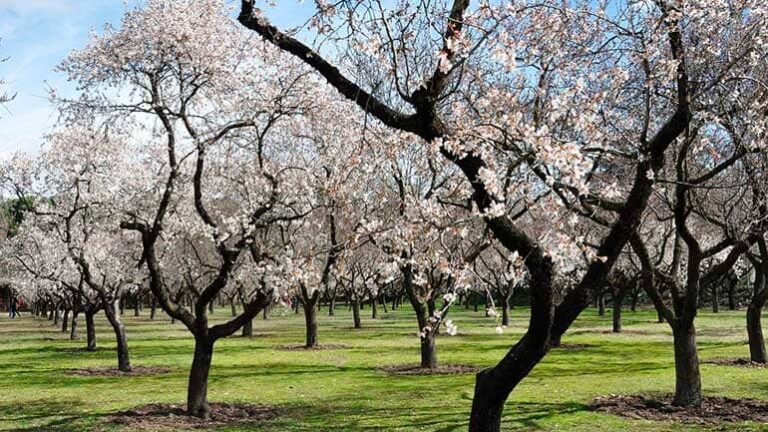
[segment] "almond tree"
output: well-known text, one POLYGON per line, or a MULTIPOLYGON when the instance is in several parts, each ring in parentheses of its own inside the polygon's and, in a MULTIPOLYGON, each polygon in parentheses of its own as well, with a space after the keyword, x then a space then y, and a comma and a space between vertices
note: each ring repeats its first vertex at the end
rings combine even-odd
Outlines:
POLYGON ((282 282, 292 272, 290 254, 279 237, 283 224, 302 219, 316 207, 304 174, 313 170, 308 152, 314 147, 289 120, 324 102, 320 94, 311 94, 316 85, 300 79, 305 73, 271 47, 249 36, 234 23, 220 1, 152 1, 125 14, 120 30, 107 28, 103 34, 94 36, 85 49, 73 52, 59 67, 77 82, 82 94, 77 99, 60 101, 68 121, 87 112, 112 125, 123 125, 136 145, 129 174, 112 193, 120 198, 119 226, 141 245, 141 269, 147 274, 150 290, 165 313, 182 323, 194 336, 195 346, 187 393, 187 414, 208 418, 207 384, 215 343, 248 323, 285 288, 282 282), (244 287, 247 303, 242 312, 224 323, 209 322, 209 305, 232 283, 244 287), (190 307, 180 303, 179 290, 192 299, 190 307), (260 52, 258 60, 243 57, 242 52, 260 52), (249 92, 261 88, 257 98, 249 92))
MULTIPOLYGON (((127 163, 124 141, 110 139, 88 125, 74 125, 48 136, 47 145, 27 178, 12 182, 16 193, 23 197, 38 197, 34 209, 27 214, 19 234, 14 240, 17 245, 16 261, 23 271, 35 278, 54 283, 69 301, 84 302, 88 332, 88 349, 95 348, 93 314, 102 308, 117 338, 118 369, 125 372, 132 371, 126 334, 117 305, 124 290, 136 283, 135 267, 138 261, 138 245, 127 240, 113 219, 116 197, 109 193, 127 163)), ((22 165, 18 157, 12 164, 22 165)))
POLYGON ((652 2, 603 1, 597 2, 522 1, 472 5, 469 0, 455 0, 448 5, 429 3, 399 3, 387 9, 380 2, 320 3, 309 24, 320 34, 346 35, 325 39, 315 47, 273 26, 251 0, 241 0, 240 22, 280 49, 303 61, 359 107, 386 126, 421 138, 425 148, 437 151, 462 172, 472 189, 471 197, 477 213, 504 247, 523 256, 531 281, 531 318, 528 330, 497 366, 478 374, 469 428, 473 431, 499 431, 503 405, 512 390, 548 352, 550 340, 559 338, 586 307, 593 291, 603 288, 611 268, 639 224, 653 190, 653 172, 662 169, 668 147, 687 130, 691 117, 707 110, 707 104, 692 104, 715 96, 717 84, 749 74, 766 45, 759 35, 765 32, 765 5, 754 0, 731 2, 696 2, 660 0, 652 2), (547 188, 552 191, 552 200, 583 217, 582 223, 601 225, 595 254, 578 285, 556 306, 553 284, 558 243, 543 242, 510 216, 515 199, 547 188), (367 62, 358 61, 360 53, 367 54, 367 62))

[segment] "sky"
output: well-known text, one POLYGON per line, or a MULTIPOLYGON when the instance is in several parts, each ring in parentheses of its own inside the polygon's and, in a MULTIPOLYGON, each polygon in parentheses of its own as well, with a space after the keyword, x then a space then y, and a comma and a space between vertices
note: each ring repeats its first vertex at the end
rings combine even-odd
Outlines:
MULTIPOLYGON (((0 107, 0 159, 6 158, 18 150, 34 153, 39 150, 44 135, 51 132, 56 120, 55 113, 48 100, 49 88, 54 87, 59 95, 70 96, 76 91, 63 74, 53 71, 71 50, 85 47, 91 31, 101 32, 107 22, 118 28, 123 12, 140 4, 142 0, 0 0, 0 58, 7 58, 6 62, 0 64, 0 79, 7 81, 0 92, 16 93, 16 98, 4 107, 0 107)), ((298 16, 306 14, 295 13, 304 8, 291 1, 290 6, 282 6, 267 13, 276 25, 296 25, 298 16)))
POLYGON ((0 65, 0 78, 6 81, 4 91, 16 94, 16 98, 0 110, 0 158, 4 158, 18 150, 35 152, 39 149, 43 135, 51 131, 56 118, 48 99, 48 85, 63 91, 74 89, 62 74, 54 72, 54 68, 64 59, 71 50, 85 45, 92 30, 101 30, 107 21, 118 25, 121 15, 126 9, 126 3, 121 0, 0 0, 0 55, 8 60, 0 65))

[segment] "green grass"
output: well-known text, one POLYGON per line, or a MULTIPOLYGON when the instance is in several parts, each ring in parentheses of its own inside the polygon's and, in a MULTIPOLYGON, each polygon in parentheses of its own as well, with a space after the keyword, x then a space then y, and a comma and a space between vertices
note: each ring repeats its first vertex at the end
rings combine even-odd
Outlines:
MULTIPOLYGON (((217 342, 209 386, 210 401, 259 403, 283 407, 284 415, 264 424, 217 429, 223 431, 465 431, 471 400, 474 376, 388 376, 377 370, 379 366, 418 362, 418 346, 413 315, 404 309, 383 314, 379 320, 364 319, 364 330, 352 330, 350 313, 341 305, 335 318, 320 316, 320 342, 349 345, 348 349, 301 352, 276 350, 276 346, 302 343, 304 330, 302 316, 276 313, 267 321, 256 319, 254 339, 235 337, 217 342)), ((181 403, 185 400, 186 379, 193 346, 191 336, 179 325, 171 325, 167 319, 150 321, 145 317, 135 318, 125 313, 133 364, 172 367, 171 374, 146 377, 85 377, 65 375, 64 369, 116 364, 112 334, 102 318, 97 324, 98 352, 81 352, 84 341, 71 341, 47 321, 28 317, 13 321, 0 317, 0 431, 106 431, 131 430, 102 424, 104 414, 154 402, 181 403)), ((599 318, 594 310, 586 310, 564 338, 562 342, 595 345, 583 350, 553 350, 514 392, 506 406, 503 430, 588 431, 661 431, 702 430, 690 425, 631 420, 585 410, 595 396, 609 394, 671 393, 674 381, 671 336, 668 325, 656 323, 655 312, 625 312, 623 335, 610 334, 610 316, 599 318)), ((458 337, 440 336, 438 346, 440 362, 492 366, 526 328, 527 310, 515 309, 510 327, 502 336, 494 334, 495 321, 475 312, 455 308, 450 314, 459 327, 458 337)), ((697 320, 701 359, 747 356, 744 311, 713 313, 702 312, 697 320)), ((703 383, 705 394, 768 400, 766 370, 702 364, 703 383)), ((729 424, 715 430, 768 430, 759 424, 729 424)), ((219 308, 215 317, 225 319, 228 308, 219 308)), ((86 330, 81 318, 81 336, 86 330)))

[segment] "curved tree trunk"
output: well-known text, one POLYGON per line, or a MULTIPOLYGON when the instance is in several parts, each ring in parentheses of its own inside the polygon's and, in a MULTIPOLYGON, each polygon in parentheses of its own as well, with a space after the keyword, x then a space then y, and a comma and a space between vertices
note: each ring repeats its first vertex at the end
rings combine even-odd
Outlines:
POLYGON ((114 304, 105 304, 105 314, 114 331, 117 344, 118 367, 119 371, 128 372, 132 371, 131 366, 126 334, 124 325, 122 322, 114 304))
POLYGON ((701 381, 697 348, 696 343, 696 332, 693 323, 689 325, 677 324, 673 328, 675 367, 676 378, 675 393, 673 400, 673 405, 680 406, 688 406, 697 407, 701 405, 702 400, 701 381))
POLYGON ((213 356, 213 341, 210 341, 203 337, 195 337, 195 348, 194 355, 188 382, 187 410, 187 414, 191 416, 207 419, 210 415, 210 409, 207 398, 207 394, 208 378, 213 356))
POLYGON ((531 344, 526 336, 510 351, 502 362, 494 368, 484 369, 477 374, 470 418, 469 432, 496 432, 500 430, 502 414, 506 400, 512 391, 529 373, 548 351, 546 347, 535 347, 539 344, 531 344))

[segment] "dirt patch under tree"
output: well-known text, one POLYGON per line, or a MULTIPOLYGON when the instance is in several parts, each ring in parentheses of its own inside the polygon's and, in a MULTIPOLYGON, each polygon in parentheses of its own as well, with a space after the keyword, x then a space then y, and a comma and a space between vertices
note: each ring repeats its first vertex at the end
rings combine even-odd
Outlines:
POLYGON ((268 420, 277 416, 280 412, 276 408, 258 405, 231 403, 210 403, 210 419, 204 419, 188 416, 183 406, 168 404, 152 404, 113 414, 106 418, 107 422, 114 424, 129 425, 132 430, 166 430, 201 429, 218 428, 224 426, 250 424, 268 420))
POLYGON ((768 421, 768 403, 749 399, 733 399, 722 397, 705 397, 700 408, 688 407, 678 407, 671 404, 671 396, 618 396, 613 395, 596 398, 589 406, 589 410, 609 413, 629 418, 657 421, 666 421, 699 424, 704 425, 716 425, 722 423, 744 422, 746 421, 763 423, 768 421))
POLYGON ((763 363, 753 362, 751 360, 742 358, 722 358, 720 359, 715 359, 703 361, 704 364, 711 364, 725 366, 732 366, 750 368, 764 368, 768 367, 768 364, 763 363))

